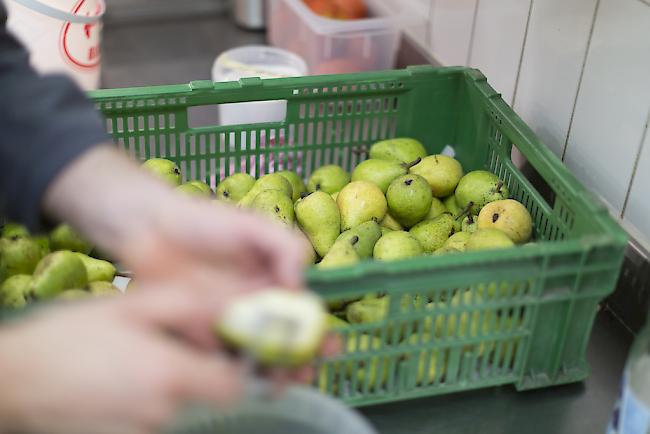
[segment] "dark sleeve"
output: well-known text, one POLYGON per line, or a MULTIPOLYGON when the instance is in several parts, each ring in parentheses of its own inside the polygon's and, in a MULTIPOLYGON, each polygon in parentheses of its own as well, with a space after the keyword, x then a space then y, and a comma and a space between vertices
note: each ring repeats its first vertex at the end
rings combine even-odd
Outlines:
POLYGON ((63 76, 41 76, 31 68, 27 51, 6 30, 6 12, 0 0, 0 215, 25 224, 33 230, 42 229, 41 204, 47 186, 67 165, 89 148, 109 140, 104 130, 102 118, 81 90, 69 79, 63 76))

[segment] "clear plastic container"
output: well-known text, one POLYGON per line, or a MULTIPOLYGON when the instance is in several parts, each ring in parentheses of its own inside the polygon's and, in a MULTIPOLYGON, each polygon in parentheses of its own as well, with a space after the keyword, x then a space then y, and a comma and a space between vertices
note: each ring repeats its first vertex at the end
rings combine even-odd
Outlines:
POLYGON ((382 1, 365 0, 373 17, 359 20, 340 20, 321 17, 313 12, 302 0, 270 0, 270 8, 268 28, 268 37, 271 44, 298 54, 306 61, 311 73, 316 75, 332 73, 355 72, 389 69, 394 67, 401 34, 399 21, 403 17, 396 11, 389 11, 382 1))

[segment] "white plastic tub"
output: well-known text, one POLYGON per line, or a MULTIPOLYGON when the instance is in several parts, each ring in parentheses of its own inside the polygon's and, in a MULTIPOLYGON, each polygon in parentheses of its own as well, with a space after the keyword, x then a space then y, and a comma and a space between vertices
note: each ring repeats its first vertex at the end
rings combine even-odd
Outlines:
POLYGON ((300 0, 270 0, 268 34, 269 40, 272 45, 292 51, 305 59, 312 74, 320 74, 389 69, 394 67, 397 52, 400 40, 399 15, 392 14, 384 15, 388 11, 380 0, 366 0, 367 6, 374 17, 360 20, 340 20, 325 18, 314 13, 300 0))

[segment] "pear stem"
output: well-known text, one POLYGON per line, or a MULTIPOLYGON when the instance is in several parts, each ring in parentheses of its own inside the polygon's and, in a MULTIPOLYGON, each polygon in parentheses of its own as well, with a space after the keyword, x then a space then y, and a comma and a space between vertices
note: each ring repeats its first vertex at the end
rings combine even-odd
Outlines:
POLYGON ((306 192, 301 192, 300 194, 300 198, 302 199, 306 198, 309 194, 306 192))
POLYGON ((423 160, 421 159, 423 158, 419 157, 417 159, 409 163, 402 163, 402 165, 407 171, 418 164, 423 160))
POLYGON ((471 223, 473 223, 472 210, 474 206, 474 202, 470 201, 462 212, 456 219, 457 220, 467 215, 470 222, 471 223))
POLYGON ((497 182, 496 191, 497 193, 501 193, 501 190, 504 184, 505 183, 501 180, 499 180, 498 184, 497 182))

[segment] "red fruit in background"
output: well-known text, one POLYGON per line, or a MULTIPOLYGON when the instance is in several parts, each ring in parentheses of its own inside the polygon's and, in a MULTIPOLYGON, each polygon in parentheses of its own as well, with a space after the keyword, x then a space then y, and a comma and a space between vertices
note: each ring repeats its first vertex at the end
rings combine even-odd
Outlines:
POLYGON ((368 18, 368 9, 366 5, 364 0, 331 0, 331 3, 333 3, 337 12, 336 17, 340 19, 346 19, 350 20, 368 18))
POLYGON ((320 16, 328 18, 335 18, 337 15, 337 8, 331 0, 304 0, 304 3, 315 13, 320 16))

